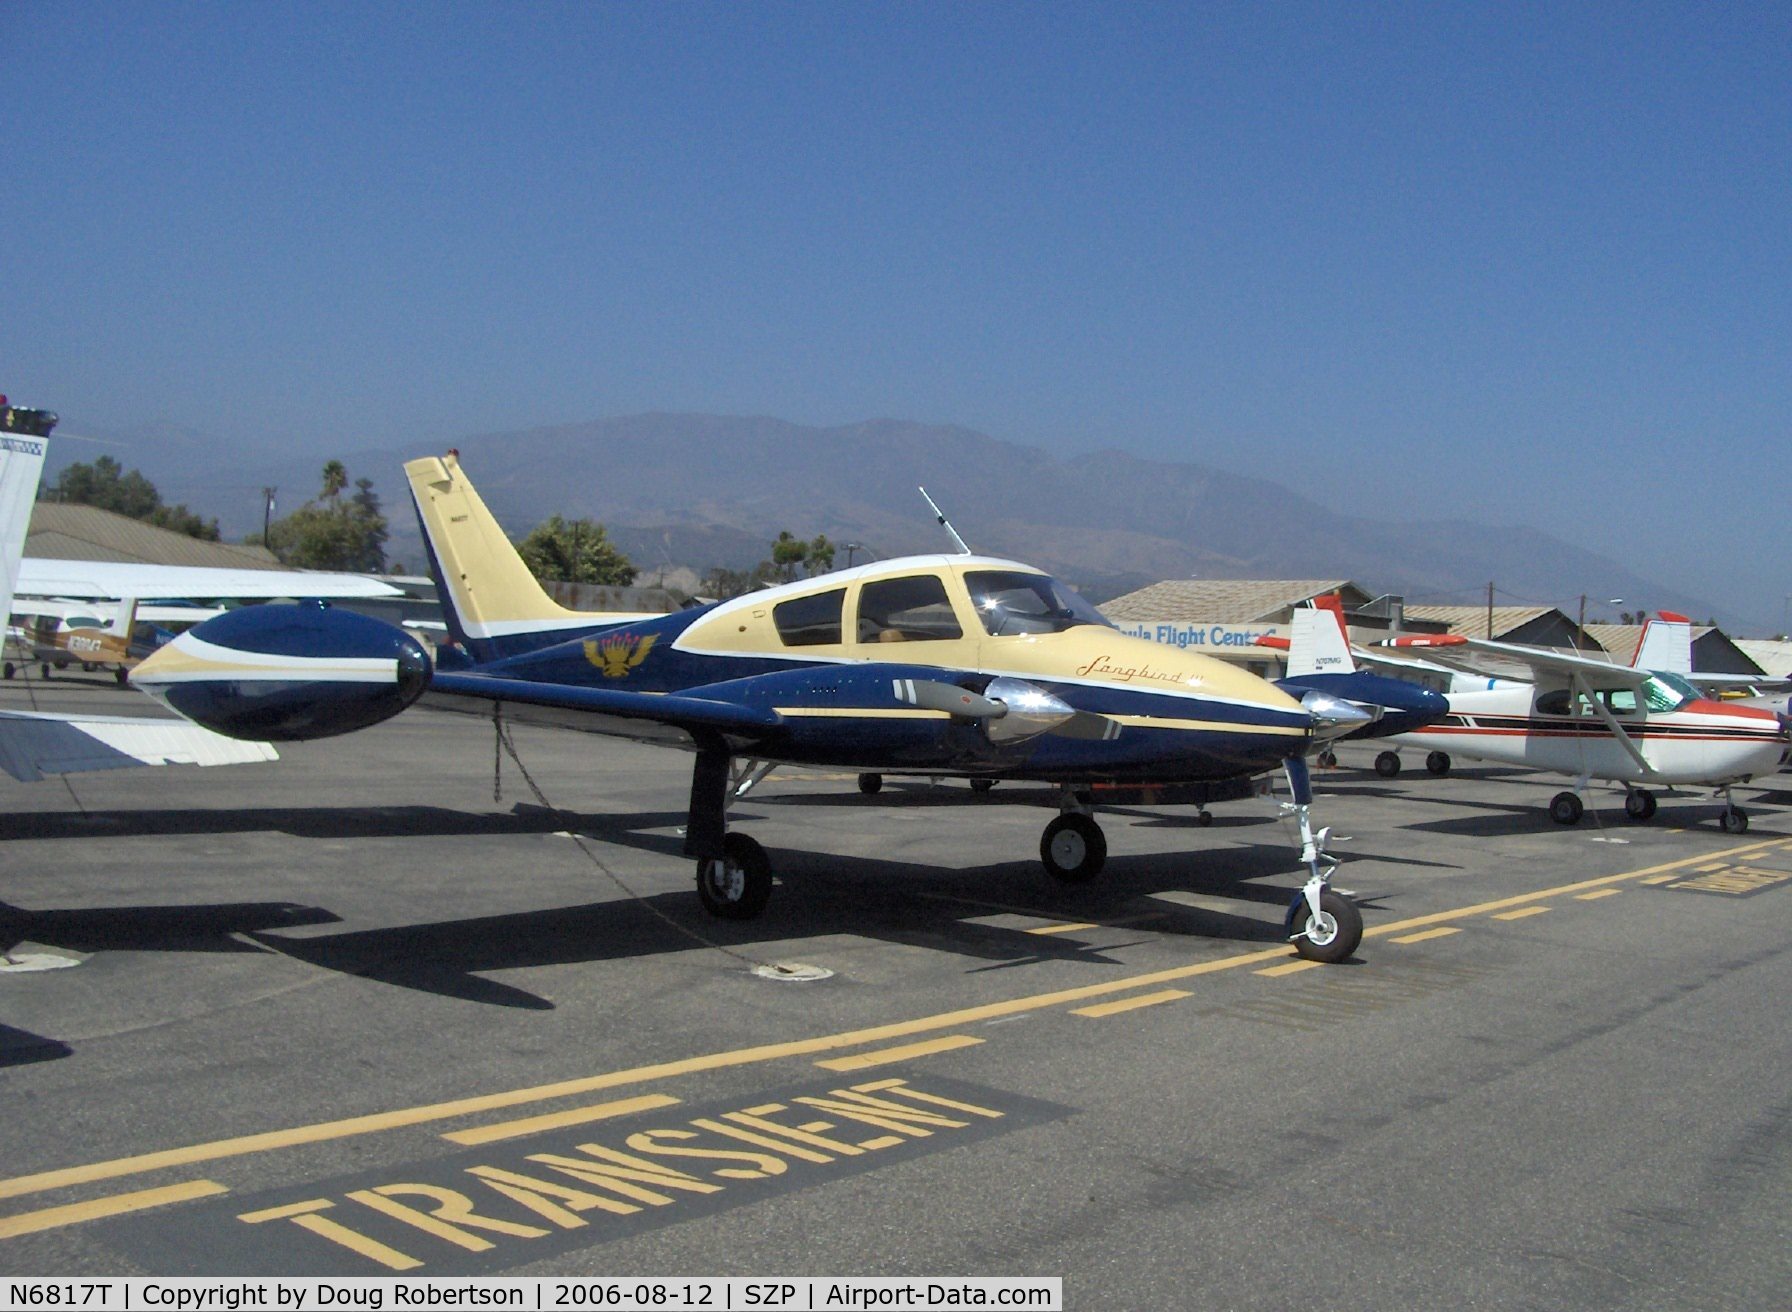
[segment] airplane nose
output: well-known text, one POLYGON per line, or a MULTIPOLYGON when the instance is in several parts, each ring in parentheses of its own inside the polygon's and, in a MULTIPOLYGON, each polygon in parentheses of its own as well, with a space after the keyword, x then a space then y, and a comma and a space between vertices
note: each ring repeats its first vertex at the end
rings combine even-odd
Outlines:
POLYGON ((1339 737, 1371 723, 1379 717, 1380 708, 1371 710, 1357 703, 1322 692, 1309 691, 1301 697, 1301 704, 1311 717, 1312 731, 1317 738, 1328 739, 1339 737))

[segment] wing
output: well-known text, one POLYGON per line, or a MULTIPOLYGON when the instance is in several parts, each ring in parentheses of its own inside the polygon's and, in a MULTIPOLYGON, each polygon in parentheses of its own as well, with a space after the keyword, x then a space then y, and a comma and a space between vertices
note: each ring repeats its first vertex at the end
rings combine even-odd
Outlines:
POLYGON ((228 597, 235 598, 388 597, 403 596, 401 590, 364 575, 275 569, 242 569, 28 558, 21 560, 17 591, 44 597, 87 598, 137 598, 228 597))
POLYGON ((1393 639, 1387 645, 1401 651, 1422 650, 1426 658, 1469 673, 1498 675, 1500 667, 1516 665, 1529 671, 1533 682, 1550 675, 1561 680, 1577 676, 1589 689, 1640 689, 1654 677, 1649 670, 1616 665, 1607 661, 1523 645, 1447 634, 1393 639))
POLYGON ((712 698, 636 692, 438 670, 421 700, 424 706, 490 718, 500 704, 507 719, 678 746, 693 746, 699 737, 720 737, 734 747, 768 743, 782 736, 784 719, 775 711, 712 698))
POLYGON ((5 711, 0 712, 0 768, 21 782, 33 782, 50 775, 154 765, 185 764, 203 766, 244 763, 279 759, 269 743, 231 740, 185 721, 144 717, 72 716, 5 711))

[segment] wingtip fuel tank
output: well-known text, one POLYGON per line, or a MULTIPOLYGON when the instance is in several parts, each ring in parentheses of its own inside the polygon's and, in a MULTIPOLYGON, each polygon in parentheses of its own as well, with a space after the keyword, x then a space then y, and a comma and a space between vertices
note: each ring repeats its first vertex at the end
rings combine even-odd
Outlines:
POLYGON ((416 638, 382 621, 317 602, 242 608, 211 619, 176 637, 132 671, 131 683, 188 719, 227 737, 268 741, 297 741, 334 736, 378 723, 409 707, 428 686, 432 671, 430 658, 416 638))

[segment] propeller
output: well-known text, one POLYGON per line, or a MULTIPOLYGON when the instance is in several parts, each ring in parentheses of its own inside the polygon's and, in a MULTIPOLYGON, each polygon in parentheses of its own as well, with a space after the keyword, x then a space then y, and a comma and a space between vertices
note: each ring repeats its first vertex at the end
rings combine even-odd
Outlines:
POLYGON ((1306 692, 1301 699, 1301 706, 1312 716, 1314 737, 1324 741, 1339 737, 1379 719, 1386 708, 1379 705, 1367 705, 1315 690, 1306 692))

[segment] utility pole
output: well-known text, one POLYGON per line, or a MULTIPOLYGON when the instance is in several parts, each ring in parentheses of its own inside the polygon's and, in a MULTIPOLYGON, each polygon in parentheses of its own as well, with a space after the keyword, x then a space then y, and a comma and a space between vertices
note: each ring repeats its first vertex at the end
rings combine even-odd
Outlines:
POLYGON ((262 546, 268 548, 268 536, 271 526, 271 515, 274 508, 278 488, 272 487, 263 487, 264 501, 264 528, 262 546))
POLYGON ((1486 636, 1488 640, 1492 640, 1494 636, 1493 619, 1495 584, 1491 580, 1488 585, 1487 614, 1486 626, 1487 630, 1486 636))

